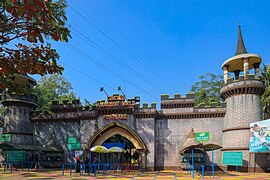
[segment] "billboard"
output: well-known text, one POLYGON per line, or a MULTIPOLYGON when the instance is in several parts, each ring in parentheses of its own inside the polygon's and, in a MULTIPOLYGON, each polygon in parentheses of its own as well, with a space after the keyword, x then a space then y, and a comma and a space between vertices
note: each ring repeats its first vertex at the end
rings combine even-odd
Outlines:
POLYGON ((262 152, 269 153, 270 151, 270 119, 266 120, 260 121, 254 123, 250 123, 250 139, 249 150, 251 153, 258 152, 262 152))

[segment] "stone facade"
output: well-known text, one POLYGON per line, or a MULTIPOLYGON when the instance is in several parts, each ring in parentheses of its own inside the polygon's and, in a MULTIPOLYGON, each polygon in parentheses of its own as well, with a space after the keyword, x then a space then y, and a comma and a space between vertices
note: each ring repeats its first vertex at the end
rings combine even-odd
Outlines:
MULTIPOLYGON (((168 95, 161 95, 161 110, 157 111, 155 102, 151 105, 145 104, 139 108, 139 97, 126 100, 125 96, 119 95, 109 96, 107 100, 99 101, 91 110, 89 106, 82 107, 78 99, 71 102, 65 101, 61 103, 54 101, 52 107, 52 114, 47 113, 34 116, 30 114, 36 106, 35 97, 29 96, 7 95, 3 96, 3 104, 6 108, 5 113, 3 133, 8 133, 12 135, 12 142, 16 144, 45 147, 52 138, 55 138, 64 151, 65 161, 70 161, 67 140, 68 136, 75 136, 81 144, 81 148, 87 152, 93 145, 100 145, 107 139, 116 134, 121 135, 131 141, 140 154, 139 158, 142 169, 146 170, 163 169, 178 169, 182 168, 182 155, 181 150, 192 129, 196 132, 210 132, 210 143, 223 147, 215 152, 215 163, 217 167, 224 168, 222 164, 222 152, 227 151, 241 151, 244 155, 244 162, 242 170, 248 169, 252 171, 257 169, 266 171, 269 166, 268 162, 269 156, 265 154, 249 154, 249 124, 258 121, 262 119, 262 111, 260 97, 264 91, 264 86, 258 75, 258 68, 261 61, 259 55, 247 54, 244 48, 243 54, 239 54, 227 60, 222 66, 224 73, 224 83, 221 90, 221 97, 226 101, 217 107, 217 103, 213 103, 208 106, 202 104, 196 107, 194 104, 195 101, 194 94, 190 93, 183 97, 177 93, 173 98, 168 95), (249 69, 255 67, 255 76, 248 74, 249 69), (235 72, 235 78, 228 78, 228 72, 235 72), (244 71, 244 76, 239 76, 239 71, 244 71)), ((212 158, 212 154, 208 152, 206 158, 206 162, 210 163, 212 158)), ((239 47, 245 47, 240 44, 239 47)))
MULTIPOLYGON (((104 112, 99 109, 88 110, 87 108, 83 109, 78 101, 60 103, 54 102, 52 108, 53 114, 44 114, 33 117, 30 122, 29 115, 29 106, 23 107, 13 106, 6 104, 6 124, 5 129, 7 133, 18 132, 31 132, 34 136, 29 136, 32 142, 26 142, 27 139, 23 133, 18 135, 21 138, 18 138, 16 133, 11 136, 17 140, 16 142, 20 139, 25 141, 18 142, 18 144, 32 145, 41 147, 45 147, 51 139, 56 137, 57 142, 61 145, 65 153, 66 160, 70 161, 69 156, 69 152, 67 148, 67 137, 75 135, 80 142, 83 149, 88 149, 89 143, 96 132, 113 123, 122 124, 133 130, 145 145, 145 168, 148 170, 174 168, 180 169, 181 157, 179 152, 184 141, 192 128, 197 132, 209 131, 211 135, 211 142, 221 145, 222 129, 224 116, 226 111, 225 106, 221 107, 212 106, 208 108, 202 107, 194 107, 194 98, 193 94, 187 94, 186 98, 178 95, 173 98, 161 95, 161 103, 162 109, 157 111, 154 103, 150 106, 144 103, 142 108, 137 105, 126 111, 127 115, 127 120, 108 120, 104 119, 104 112), (18 122, 22 120, 24 125, 18 122), (210 125, 213 128, 209 129, 210 125)), ((110 113, 126 112, 118 107, 112 112, 106 112, 110 113)), ((216 153, 217 164, 220 164, 220 152, 216 153)))
MULTIPOLYGON (((17 144, 32 145, 41 147, 45 147, 51 139, 56 137, 57 142, 61 145, 64 151, 65 160, 69 163, 69 151, 67 147, 67 137, 74 136, 80 141, 82 149, 88 151, 89 147, 105 140, 97 140, 107 131, 109 131, 108 127, 118 126, 115 129, 118 134, 122 135, 134 140, 135 144, 140 141, 143 144, 138 146, 141 151, 141 163, 145 170, 164 169, 181 169, 182 156, 180 151, 188 135, 193 128, 195 132, 210 132, 210 138, 209 142, 223 147, 222 149, 215 152, 215 162, 218 167, 223 168, 222 163, 222 151, 239 151, 244 152, 244 167, 248 167, 253 168, 252 163, 259 167, 267 168, 269 164, 258 161, 263 158, 257 155, 257 160, 251 157, 248 152, 249 136, 249 123, 257 121, 261 119, 260 89, 261 85, 257 87, 257 91, 249 90, 254 94, 241 94, 239 89, 239 95, 227 95, 228 91, 234 91, 230 84, 236 84, 232 87, 238 87, 239 81, 233 82, 228 81, 229 88, 225 84, 221 92, 223 96, 226 96, 226 104, 224 103, 220 106, 214 103, 209 106, 202 105, 195 107, 194 103, 195 99, 193 94, 188 94, 183 97, 177 93, 173 98, 166 95, 161 95, 161 110, 157 112, 155 104, 150 105, 144 104, 140 108, 138 103, 133 103, 124 105, 118 104, 109 107, 97 106, 90 110, 88 107, 82 107, 79 101, 75 100, 71 102, 64 101, 63 103, 53 102, 52 110, 53 114, 42 114, 29 118, 30 110, 34 107, 25 102, 31 102, 30 100, 14 104, 13 100, 6 98, 4 104, 6 107, 5 125, 4 132, 9 133, 16 132, 12 136, 17 144), (109 114, 127 114, 126 119, 122 120, 105 119, 104 115, 109 114), (123 132, 128 131, 129 135, 123 132)), ((245 84, 256 86, 252 81, 261 82, 258 80, 243 80, 245 84)), ((212 157, 211 151, 207 156, 206 160, 210 164, 212 157)), ((16 96, 17 100, 22 99, 16 96)))

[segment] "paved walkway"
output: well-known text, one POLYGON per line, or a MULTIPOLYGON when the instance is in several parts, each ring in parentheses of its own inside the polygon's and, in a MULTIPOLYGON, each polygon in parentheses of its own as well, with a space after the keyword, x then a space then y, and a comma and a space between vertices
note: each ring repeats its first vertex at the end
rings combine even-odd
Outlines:
MULTIPOLYGON (((112 174, 99 175, 96 177, 84 175, 80 177, 78 173, 74 173, 71 177, 68 172, 63 176, 61 175, 61 171, 53 171, 43 172, 37 171, 28 172, 14 171, 12 174, 8 173, 4 174, 2 169, 0 169, 0 180, 5 179, 11 180, 28 179, 78 179, 83 180, 92 179, 107 180, 111 179, 116 180, 171 180, 183 179, 188 180, 192 180, 191 175, 183 171, 177 171, 145 172, 144 173, 138 172, 132 172, 129 174, 112 173, 112 174)), ((205 179, 228 180, 237 180, 241 179, 246 180, 259 180, 270 179, 270 173, 259 173, 255 174, 241 173, 231 172, 227 173, 221 172, 216 172, 215 179, 210 176, 205 176, 204 180, 205 179)), ((194 179, 204 179, 197 175, 196 174, 194 179)))

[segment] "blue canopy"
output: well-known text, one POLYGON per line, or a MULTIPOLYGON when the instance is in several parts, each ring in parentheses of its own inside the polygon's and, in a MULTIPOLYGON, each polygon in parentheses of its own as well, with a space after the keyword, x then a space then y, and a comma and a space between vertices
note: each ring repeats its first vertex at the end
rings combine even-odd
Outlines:
POLYGON ((102 146, 104 146, 109 149, 112 147, 119 147, 125 149, 126 145, 126 143, 103 143, 102 146))

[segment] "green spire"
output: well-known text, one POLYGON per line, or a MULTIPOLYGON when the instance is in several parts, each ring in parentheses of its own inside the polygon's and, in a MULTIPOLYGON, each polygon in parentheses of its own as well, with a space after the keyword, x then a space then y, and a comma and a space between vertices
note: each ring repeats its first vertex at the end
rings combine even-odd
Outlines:
POLYGON ((236 54, 234 55, 245 54, 247 53, 247 51, 245 47, 241 31, 241 27, 239 24, 238 29, 238 41, 237 45, 236 54))

